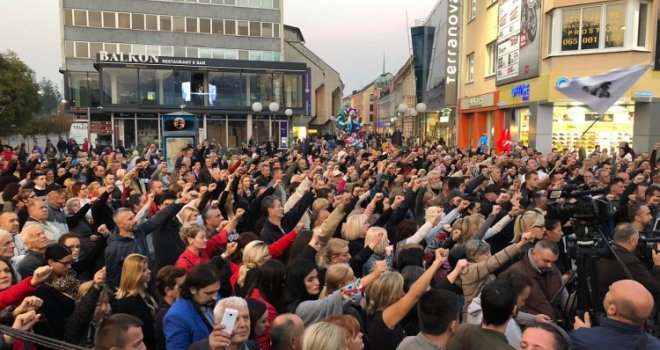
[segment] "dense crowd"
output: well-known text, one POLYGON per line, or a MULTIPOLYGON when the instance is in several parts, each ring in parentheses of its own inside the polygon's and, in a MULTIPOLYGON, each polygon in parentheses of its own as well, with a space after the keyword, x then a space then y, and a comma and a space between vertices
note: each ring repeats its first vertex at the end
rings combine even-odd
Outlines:
POLYGON ((272 143, 227 149, 210 139, 184 148, 170 167, 154 144, 136 151, 65 140, 31 148, 3 145, 0 160, 2 212, 0 216, 0 323, 20 332, 0 336, 0 349, 58 348, 42 340, 55 339, 77 346, 101 349, 381 350, 442 349, 660 349, 660 342, 653 335, 658 325, 654 302, 660 295, 660 254, 653 240, 660 226, 660 174, 657 159, 658 143, 651 152, 636 152, 623 142, 617 150, 563 149, 544 154, 518 143, 502 154, 483 146, 461 150, 441 142, 412 145, 400 138, 370 135, 347 146, 327 135, 307 138, 286 150, 277 150, 272 143), (586 259, 593 268, 584 270, 579 247, 595 237, 597 254, 586 259), (594 219, 583 215, 591 207, 601 208, 594 219), (232 313, 236 322, 222 321, 232 313), (589 289, 586 307, 582 294, 589 289), (611 240, 612 252, 603 242, 611 240))

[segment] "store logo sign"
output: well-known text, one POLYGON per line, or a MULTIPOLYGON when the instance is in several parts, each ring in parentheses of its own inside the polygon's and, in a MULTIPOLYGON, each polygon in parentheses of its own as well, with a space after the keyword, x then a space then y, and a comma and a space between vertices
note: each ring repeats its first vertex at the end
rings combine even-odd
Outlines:
POLYGON ((511 88, 511 95, 513 98, 518 97, 522 97, 522 101, 529 101, 530 93, 530 85, 528 84, 520 84, 522 85, 517 85, 511 88))
POLYGON ((556 82, 556 87, 558 88, 562 88, 567 87, 570 81, 570 79, 566 77, 560 77, 556 82))
POLYGON ((131 53, 125 54, 121 52, 115 53, 111 53, 104 51, 100 51, 98 55, 100 62, 111 62, 134 63, 152 63, 156 64, 159 63, 159 58, 157 55, 139 54, 135 54, 131 53))

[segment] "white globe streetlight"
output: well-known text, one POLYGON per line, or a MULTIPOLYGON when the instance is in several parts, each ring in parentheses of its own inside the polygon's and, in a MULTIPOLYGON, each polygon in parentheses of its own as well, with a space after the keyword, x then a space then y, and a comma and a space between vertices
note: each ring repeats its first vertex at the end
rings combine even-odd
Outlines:
POLYGON ((409 108, 407 104, 405 103, 400 103, 397 108, 398 112, 403 113, 405 113, 408 109, 409 108))
POLYGON ((415 108, 417 112, 421 113, 425 113, 427 111, 427 107, 425 103, 418 103, 415 108))
POLYGON ((274 113, 278 111, 280 107, 278 103, 276 102, 271 102, 269 105, 269 110, 274 113))
POLYGON ((408 114, 413 117, 416 117, 418 113, 415 109, 410 108, 409 111, 409 113, 408 114))
POLYGON ((254 102, 252 106, 252 110, 257 113, 261 112, 263 108, 262 104, 259 102, 254 102))
POLYGON ((292 116, 293 112, 292 109, 287 108, 285 111, 285 115, 288 117, 292 116))

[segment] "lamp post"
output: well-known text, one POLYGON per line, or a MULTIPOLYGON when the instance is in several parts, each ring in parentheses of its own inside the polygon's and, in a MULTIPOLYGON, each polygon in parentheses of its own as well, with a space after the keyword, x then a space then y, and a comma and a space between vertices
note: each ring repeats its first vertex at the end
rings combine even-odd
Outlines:
POLYGON ((421 117, 421 123, 419 124, 423 125, 422 136, 422 141, 424 141, 426 137, 426 115, 427 107, 425 103, 419 102, 415 107, 416 112, 424 114, 423 115, 422 119, 421 117))
MULTIPOLYGON (((252 105, 252 109, 254 113, 255 111, 255 117, 263 110, 263 105, 259 102, 254 102, 252 105)), ((254 135, 252 135, 252 128, 253 130, 252 124, 258 121, 254 118, 253 119, 252 123, 250 123, 249 128, 250 130, 248 139, 253 139, 254 137, 254 135)))
POLYGON ((270 115, 269 113, 269 142, 271 137, 272 139, 272 120, 273 114, 274 114, 278 111, 280 107, 278 103, 276 102, 271 102, 269 105, 269 109, 271 113, 270 115))
POLYGON ((293 113, 292 109, 288 108, 286 109, 285 110, 285 114, 287 117, 287 129, 286 127, 287 133, 287 145, 284 146, 284 148, 288 148, 288 145, 291 145, 293 142, 293 140, 290 140, 289 135, 293 136, 292 132, 291 133, 288 131, 292 131, 291 117, 292 117, 293 113))
POLYGON ((61 99, 61 108, 58 107, 58 138, 61 137, 61 115, 62 110, 66 108, 66 106, 67 100, 63 99, 62 101, 61 99))

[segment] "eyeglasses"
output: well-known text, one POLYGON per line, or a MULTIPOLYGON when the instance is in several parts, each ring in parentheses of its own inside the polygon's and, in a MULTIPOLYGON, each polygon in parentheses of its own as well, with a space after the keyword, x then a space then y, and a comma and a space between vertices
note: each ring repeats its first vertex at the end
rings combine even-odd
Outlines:
POLYGON ((71 267, 73 263, 74 262, 65 262, 57 260, 54 260, 57 262, 65 266, 66 267, 71 267))

